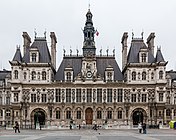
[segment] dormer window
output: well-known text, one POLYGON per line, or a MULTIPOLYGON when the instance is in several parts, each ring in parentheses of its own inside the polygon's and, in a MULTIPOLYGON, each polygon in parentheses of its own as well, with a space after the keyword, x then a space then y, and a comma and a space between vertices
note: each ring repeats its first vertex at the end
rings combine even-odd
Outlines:
POLYGON ((39 62, 39 52, 37 48, 31 48, 30 51, 30 61, 31 63, 35 63, 39 62))
POLYGON ((67 72, 66 75, 66 81, 71 82, 71 72, 67 72))
POLYGON ((67 68, 65 68, 65 81, 68 82, 72 82, 73 80, 73 70, 70 66, 67 68))
POLYGON ((37 57, 36 53, 32 53, 32 57, 31 55, 32 59, 31 57, 32 61, 32 62, 36 62, 36 57, 37 57))
POLYGON ((16 69, 14 72, 14 78, 17 79, 18 79, 18 71, 16 69))
POLYGON ((141 58, 141 62, 146 62, 146 53, 142 53, 141 58))
POLYGON ((105 72, 105 78, 107 82, 112 82, 114 79, 114 72, 113 67, 109 65, 106 69, 105 72))
POLYGON ((111 83, 112 79, 112 72, 107 72, 107 81, 110 81, 111 83))

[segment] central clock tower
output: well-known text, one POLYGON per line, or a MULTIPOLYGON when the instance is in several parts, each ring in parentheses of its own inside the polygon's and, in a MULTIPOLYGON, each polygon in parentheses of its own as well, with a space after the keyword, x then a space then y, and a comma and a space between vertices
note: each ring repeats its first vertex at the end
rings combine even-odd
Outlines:
POLYGON ((94 30, 92 18, 93 16, 91 12, 90 13, 90 9, 88 9, 88 11, 86 15, 86 21, 85 26, 83 31, 84 35, 83 50, 82 68, 82 75, 84 78, 85 79, 95 79, 96 75, 97 75, 96 58, 96 51, 94 39, 95 30, 94 30))

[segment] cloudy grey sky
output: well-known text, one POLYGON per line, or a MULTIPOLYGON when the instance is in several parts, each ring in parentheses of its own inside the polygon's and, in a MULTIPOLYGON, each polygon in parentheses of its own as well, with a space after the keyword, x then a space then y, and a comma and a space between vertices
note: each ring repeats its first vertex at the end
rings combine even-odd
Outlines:
POLYGON ((57 50, 57 67, 59 66, 63 55, 63 47, 68 55, 69 54, 70 47, 76 55, 76 49, 79 49, 80 54, 82 53, 83 35, 81 28, 83 28, 86 20, 85 14, 87 13, 88 9, 89 1, 91 5, 90 7, 93 17, 94 26, 99 32, 99 36, 95 38, 98 55, 101 48, 102 48, 105 55, 107 48, 112 55, 112 51, 115 47, 116 53, 116 59, 121 69, 121 38, 124 32, 129 32, 128 45, 130 45, 132 30, 134 33, 134 37, 141 37, 141 32, 144 31, 144 42, 151 32, 155 32, 156 35, 155 40, 155 53, 157 46, 160 46, 165 60, 169 62, 167 66, 167 70, 173 69, 176 70, 176 47, 175 43, 176 37, 176 0, 1 0, 0 1, 0 69, 6 68, 7 69, 11 69, 8 61, 12 59, 16 50, 16 45, 20 45, 22 50, 23 43, 22 32, 26 31, 34 41, 34 28, 37 32, 37 36, 44 36, 45 28, 47 32, 47 39, 50 46, 49 32, 54 31, 58 39, 57 50))

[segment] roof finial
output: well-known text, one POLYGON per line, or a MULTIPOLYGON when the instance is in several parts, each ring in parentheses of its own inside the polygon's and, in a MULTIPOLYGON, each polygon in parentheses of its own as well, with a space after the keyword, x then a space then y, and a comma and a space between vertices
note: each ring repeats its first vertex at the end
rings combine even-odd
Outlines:
POLYGON ((143 38, 144 32, 142 28, 142 31, 141 36, 143 40, 143 38))
POLYGON ((45 28, 44 36, 46 39, 46 30, 45 28))
POLYGON ((134 33, 132 28, 132 40, 134 37, 134 33))
POLYGON ((90 0, 89 1, 88 9, 90 10, 90 0))
POLYGON ((34 31, 35 39, 37 35, 36 28, 34 28, 34 31))

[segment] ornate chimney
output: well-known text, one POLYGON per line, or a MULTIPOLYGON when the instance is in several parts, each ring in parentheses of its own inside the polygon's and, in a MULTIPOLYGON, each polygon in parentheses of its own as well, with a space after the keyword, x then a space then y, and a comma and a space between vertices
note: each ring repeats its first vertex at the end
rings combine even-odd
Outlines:
POLYGON ((54 32, 52 32, 50 33, 51 41, 51 62, 54 68, 55 70, 56 68, 56 47, 57 39, 54 32))
POLYGON ((122 72, 127 63, 127 46, 128 48, 127 43, 128 33, 127 32, 123 32, 125 33, 123 34, 121 44, 122 42, 122 72))
POLYGON ((154 43, 155 33, 151 33, 147 39, 147 44, 150 51, 152 52, 152 53, 154 57, 154 43))
POLYGON ((26 52, 26 50, 29 46, 30 48, 31 39, 27 32, 23 32, 23 36, 22 34, 24 40, 23 49, 23 56, 26 52))

